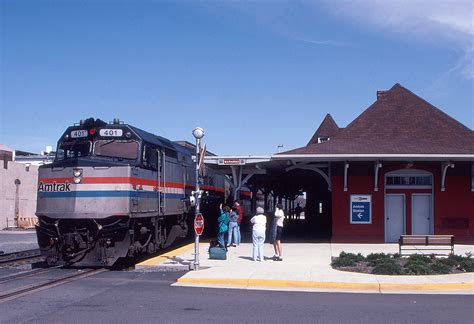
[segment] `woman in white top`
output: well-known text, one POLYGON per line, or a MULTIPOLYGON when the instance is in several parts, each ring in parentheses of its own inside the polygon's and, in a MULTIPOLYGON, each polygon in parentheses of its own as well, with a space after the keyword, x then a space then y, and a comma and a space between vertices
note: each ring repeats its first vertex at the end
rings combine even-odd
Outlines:
POLYGON ((253 225, 252 229, 253 251, 253 260, 256 261, 258 260, 263 262, 264 258, 263 250, 265 238, 266 224, 266 216, 262 214, 264 212, 263 208, 259 207, 256 209, 257 214, 252 217, 250 221, 253 225))
POLYGON ((282 253, 281 238, 283 229, 284 219, 285 218, 283 210, 281 204, 277 204, 274 216, 275 216, 272 226, 272 238, 275 254, 273 258, 274 261, 282 261, 282 253))

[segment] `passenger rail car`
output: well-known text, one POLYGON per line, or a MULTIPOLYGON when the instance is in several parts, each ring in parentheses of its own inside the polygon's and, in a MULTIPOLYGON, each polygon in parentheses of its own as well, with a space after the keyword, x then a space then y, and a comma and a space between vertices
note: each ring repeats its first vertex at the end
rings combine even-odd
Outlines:
MULTIPOLYGON (((181 145, 119 121, 108 123, 90 118, 68 128, 58 141, 56 157, 52 164, 44 165, 39 168, 36 215, 39 221, 36 227, 38 242, 42 253, 50 264, 72 264, 82 266, 112 266, 118 259, 151 253, 171 245, 177 238, 182 237, 193 231, 191 227, 194 211, 189 199, 195 186, 195 165, 191 158, 196 148, 181 145)), ((224 201, 224 177, 210 174, 206 176, 200 188, 208 191, 215 200, 213 206, 211 200, 203 201, 201 208, 217 209, 218 201, 224 201)))

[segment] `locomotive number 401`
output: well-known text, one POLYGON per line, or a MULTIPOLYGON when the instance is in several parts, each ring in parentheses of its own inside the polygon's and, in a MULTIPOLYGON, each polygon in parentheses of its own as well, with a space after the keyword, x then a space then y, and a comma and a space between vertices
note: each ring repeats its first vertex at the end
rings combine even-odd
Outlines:
POLYGON ((80 138, 87 137, 88 135, 88 134, 87 130, 75 130, 71 131, 71 138, 80 138))
POLYGON ((100 129, 100 133, 99 131, 100 136, 107 137, 119 137, 123 135, 123 130, 121 129, 100 129))

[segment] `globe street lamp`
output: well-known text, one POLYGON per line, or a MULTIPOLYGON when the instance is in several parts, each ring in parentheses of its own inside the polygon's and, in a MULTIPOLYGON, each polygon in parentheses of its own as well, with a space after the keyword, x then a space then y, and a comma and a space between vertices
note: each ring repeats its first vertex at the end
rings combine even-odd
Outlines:
MULTIPOLYGON (((195 220, 200 211, 200 200, 201 196, 199 180, 199 174, 200 164, 199 166, 200 158, 200 142, 204 135, 204 131, 201 127, 196 127, 192 132, 192 133, 196 140, 196 161, 195 184, 195 192, 194 192, 196 204, 195 207, 195 220)), ((199 270, 199 235, 195 232, 195 251, 194 270, 199 270)))

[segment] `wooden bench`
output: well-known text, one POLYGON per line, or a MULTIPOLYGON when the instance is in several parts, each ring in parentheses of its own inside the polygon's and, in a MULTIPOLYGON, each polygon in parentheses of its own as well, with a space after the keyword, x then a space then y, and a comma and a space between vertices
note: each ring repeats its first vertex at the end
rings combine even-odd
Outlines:
POLYGON ((439 251, 448 252, 453 255, 454 251, 454 235, 402 235, 399 240, 399 253, 401 257, 403 251, 439 251))

